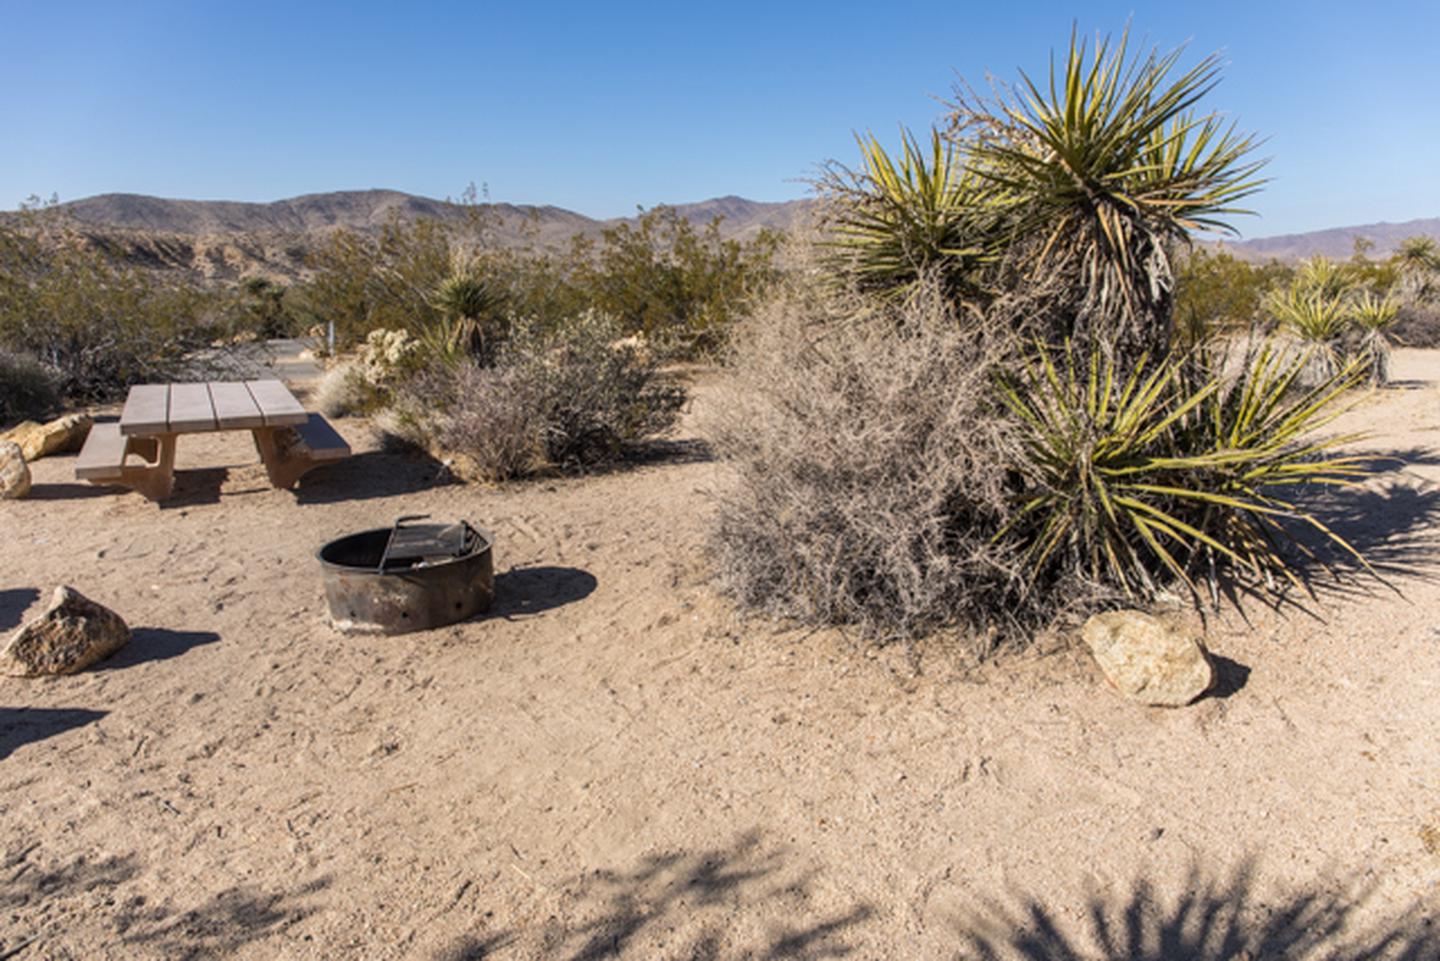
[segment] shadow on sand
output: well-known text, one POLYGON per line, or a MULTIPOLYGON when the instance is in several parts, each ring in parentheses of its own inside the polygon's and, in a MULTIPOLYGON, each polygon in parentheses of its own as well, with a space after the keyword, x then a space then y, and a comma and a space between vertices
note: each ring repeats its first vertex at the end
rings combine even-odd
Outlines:
POLYGON ((1286 526, 1291 542, 1278 539, 1276 548, 1290 560, 1299 585, 1280 586, 1273 592, 1233 581, 1225 582, 1225 593, 1233 602, 1248 597, 1279 610, 1287 608, 1318 617, 1321 611, 1312 604, 1326 597, 1363 597, 1385 590, 1403 594, 1405 581, 1431 581, 1440 577, 1440 486, 1433 486, 1414 476, 1401 474, 1407 467, 1440 467, 1440 454, 1433 450, 1417 448, 1367 454, 1361 465, 1375 474, 1369 481, 1351 488, 1317 488, 1300 493, 1296 503, 1345 543, 1340 544, 1315 527, 1297 519, 1286 526))
POLYGON ((227 888, 189 907, 197 892, 179 888, 174 896, 153 904, 140 894, 125 895, 125 885, 142 875, 142 866, 134 855, 89 860, 82 856, 62 865, 47 865, 37 843, 7 857, 0 867, 0 907, 9 917, 4 940, 0 942, 0 959, 18 953, 23 946, 37 941, 36 949, 57 957, 73 957, 65 947, 65 928, 46 923, 46 918, 57 906, 88 917, 103 930, 91 932, 122 956, 160 957, 187 960, 228 956, 247 945, 273 937, 315 912, 305 899, 330 885, 324 877, 281 893, 246 884, 227 888), (110 907, 99 913, 88 908, 102 895, 110 907), (26 922, 35 913, 35 928, 27 933, 26 922))
POLYGON ((25 612, 40 596, 40 591, 32 586, 23 588, 9 588, 0 590, 0 632, 8 631, 22 622, 25 612))
POLYGON ((566 886, 564 908, 537 930, 509 934, 491 931, 461 940, 435 956, 435 961, 470 961, 504 955, 501 949, 515 939, 534 940, 538 955, 558 961, 593 961, 622 957, 716 961, 731 959, 810 961, 850 956, 854 947, 846 937, 874 913, 867 904, 812 919, 807 906, 813 875, 795 872, 786 849, 768 845, 752 832, 724 849, 651 855, 627 870, 586 872, 566 886), (763 911, 768 915, 768 932, 762 937, 744 937, 735 931, 734 919, 763 911))
POLYGON ((58 708, 0 707, 0 761, 21 747, 97 721, 106 716, 108 712, 76 708, 58 708))
POLYGON ((1254 860, 1243 862, 1226 878, 1195 869, 1163 889, 1142 876, 1121 893, 1090 893, 1081 905, 1021 894, 980 906, 959 928, 960 957, 996 961, 1134 961, 1359 961, 1363 960, 1416 961, 1440 957, 1440 934, 1435 911, 1417 906, 1396 912, 1372 905, 1374 891, 1357 883, 1327 882, 1322 889, 1291 890, 1272 897, 1258 894, 1254 860))
POLYGON ((294 491, 297 501, 302 504, 358 501, 412 494, 451 482, 441 462, 417 449, 408 448, 399 452, 377 451, 362 452, 334 463, 318 467, 303 476, 294 491))
POLYGON ((495 601, 488 616, 506 618, 537 614, 578 601, 590 595, 597 586, 597 579, 587 571, 578 568, 551 566, 538 566, 512 569, 495 577, 495 601))
POLYGON ((166 660, 180 656, 198 646, 214 643, 220 641, 220 636, 212 632, 178 631, 162 628, 135 628, 129 643, 110 657, 96 664, 92 669, 98 671, 123 669, 145 662, 166 660))

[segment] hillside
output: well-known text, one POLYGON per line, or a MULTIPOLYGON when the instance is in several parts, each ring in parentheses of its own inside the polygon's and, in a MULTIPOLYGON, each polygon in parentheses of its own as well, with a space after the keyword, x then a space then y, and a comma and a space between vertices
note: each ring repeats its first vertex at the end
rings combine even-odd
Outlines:
MULTIPOLYGON (((560 207, 505 204, 468 205, 389 190, 376 189, 312 194, 266 203, 169 199, 126 193, 103 194, 58 205, 54 210, 65 217, 84 240, 143 267, 185 270, 205 278, 232 279, 254 273, 293 278, 303 270, 307 252, 328 233, 336 229, 375 231, 392 220, 433 219, 456 224, 478 215, 485 220, 492 241, 504 245, 564 246, 576 235, 597 237, 604 229, 636 218, 594 219, 560 207)), ((1239 241, 1202 242, 1202 247, 1229 252, 1248 261, 1289 260, 1320 254, 1334 258, 1350 257, 1357 237, 1373 242, 1370 257, 1389 256, 1404 238, 1425 234, 1440 239, 1440 217, 1396 223, 1375 223, 1239 241)), ((768 203, 727 196, 672 207, 698 226, 719 216, 721 236, 744 240, 764 229, 787 231, 815 207, 813 199, 768 203)))
MULTIPOLYGON (((305 235, 337 229, 374 230, 397 217, 403 220, 430 219, 458 223, 478 213, 493 219, 500 243, 533 242, 543 244, 563 243, 576 234, 598 234, 603 228, 630 218, 600 221, 559 207, 503 204, 466 205, 388 190, 363 190, 313 194, 267 203, 167 199, 135 194, 103 194, 62 204, 57 209, 82 226, 193 236, 262 235, 305 235)), ((807 202, 765 203, 729 196, 673 207, 697 225, 722 216, 721 231, 725 237, 746 237, 765 227, 784 230, 794 221, 807 202)))
POLYGON ((1440 217, 1394 223, 1385 222, 1327 229, 1313 232, 1265 237, 1239 242, 1222 242, 1215 246, 1248 260, 1272 259, 1287 260, 1319 255, 1337 259, 1349 258, 1353 253, 1356 238, 1362 238, 1375 244, 1368 252, 1372 258, 1383 258, 1394 252, 1403 239, 1426 234, 1440 241, 1440 217))

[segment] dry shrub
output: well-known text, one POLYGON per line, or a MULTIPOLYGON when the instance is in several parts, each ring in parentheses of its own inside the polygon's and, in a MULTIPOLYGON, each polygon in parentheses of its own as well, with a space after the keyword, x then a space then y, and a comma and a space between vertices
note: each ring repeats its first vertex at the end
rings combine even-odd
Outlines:
POLYGON ((955 627, 982 646, 1034 624, 1042 613, 1016 603, 1023 583, 1007 548, 992 541, 1009 517, 1007 465, 1016 463, 1009 426, 996 401, 995 373, 1008 348, 993 326, 953 314, 931 290, 888 307, 852 297, 792 291, 770 303, 736 337, 728 384, 707 431, 733 475, 720 497, 719 521, 713 547, 720 586, 744 607, 811 623, 852 624, 876 640, 907 638, 955 627))
POLYGON ((499 481, 549 470, 577 471, 624 458, 637 444, 671 428, 686 397, 682 388, 660 380, 655 362, 631 343, 619 340, 619 326, 602 314, 587 312, 555 326, 517 325, 489 367, 473 361, 429 364, 399 388, 393 409, 399 435, 438 452, 466 457, 473 472, 486 480, 499 481))
POLYGON ((315 390, 314 402, 318 410, 327 417, 344 417, 364 413, 371 402, 373 391, 365 382, 359 366, 351 362, 342 362, 327 370, 315 390))
POLYGON ((461 456, 465 462, 461 475, 497 482, 541 471, 547 463, 543 453, 544 421, 534 388, 515 368, 485 368, 472 363, 434 366, 419 373, 401 392, 401 396, 380 423, 385 431, 401 440, 444 455, 461 456))

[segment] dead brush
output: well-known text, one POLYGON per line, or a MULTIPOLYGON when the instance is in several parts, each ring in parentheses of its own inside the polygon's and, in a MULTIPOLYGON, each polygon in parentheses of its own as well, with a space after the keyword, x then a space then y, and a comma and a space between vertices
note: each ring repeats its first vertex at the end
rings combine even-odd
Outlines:
POLYGON ((733 348, 729 376, 705 429, 730 474, 721 490, 712 557, 718 582, 742 607, 809 623, 853 625, 875 640, 899 640, 953 627, 980 647, 1035 625, 1038 613, 1014 606, 1024 578, 1009 547, 993 540, 1008 520, 1012 430, 996 398, 995 371, 1011 347, 989 327, 953 313, 931 287, 902 302, 885 306, 863 298, 797 289, 777 298, 740 331, 733 348))

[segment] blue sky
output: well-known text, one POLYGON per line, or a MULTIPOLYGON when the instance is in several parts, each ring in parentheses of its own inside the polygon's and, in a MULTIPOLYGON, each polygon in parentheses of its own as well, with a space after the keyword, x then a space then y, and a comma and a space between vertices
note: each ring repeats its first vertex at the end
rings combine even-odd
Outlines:
POLYGON ((1065 46, 1073 22, 1085 33, 1118 32, 1130 20, 1134 37, 1167 49, 1187 43, 1187 63, 1216 50, 1225 56, 1224 80, 1206 103, 1266 138, 1272 183, 1250 203, 1261 215, 1236 221, 1247 237, 1440 214, 1440 2, 1057 3, 1049 2, 695 2, 323 3, 0 0, 0 125, 6 149, 0 168, 0 207, 12 207, 30 194, 71 199, 116 190, 172 197, 263 201, 327 190, 386 187, 432 196, 458 196, 468 182, 487 184, 494 201, 559 205, 597 218, 633 213, 636 207, 734 194, 765 201, 803 196, 819 162, 855 160, 854 132, 872 130, 893 142, 899 123, 921 129, 936 121, 958 75, 974 82, 1045 71, 1049 51, 1065 46))

